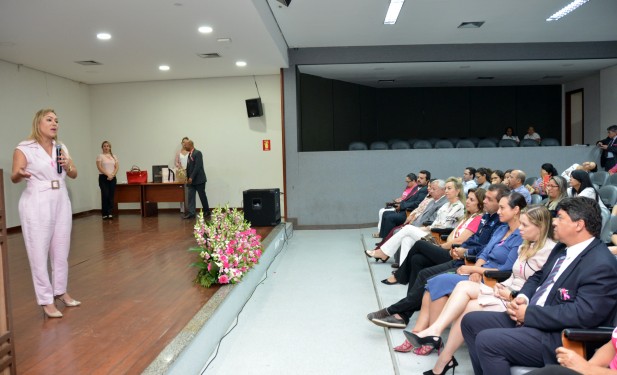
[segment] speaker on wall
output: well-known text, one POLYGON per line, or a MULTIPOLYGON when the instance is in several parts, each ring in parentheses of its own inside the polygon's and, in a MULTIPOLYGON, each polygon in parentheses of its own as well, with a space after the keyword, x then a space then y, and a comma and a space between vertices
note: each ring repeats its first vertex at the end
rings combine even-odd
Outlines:
POLYGON ((249 118, 254 117, 259 117, 263 115, 263 110, 261 100, 260 98, 256 98, 252 99, 248 99, 246 100, 246 104, 247 114, 249 118))
POLYGON ((290 6, 289 5, 291 2, 291 0, 276 0, 280 3, 286 6, 290 6))
POLYGON ((280 204, 280 191, 277 187, 270 189, 254 189, 243 191, 243 209, 245 219, 250 222, 254 226, 274 226, 280 223, 281 219, 280 204))

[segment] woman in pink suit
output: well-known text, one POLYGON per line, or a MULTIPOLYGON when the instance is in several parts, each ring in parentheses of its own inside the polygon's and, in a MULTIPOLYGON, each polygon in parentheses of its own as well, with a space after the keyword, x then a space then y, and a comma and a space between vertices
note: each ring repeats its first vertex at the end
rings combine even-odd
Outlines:
POLYGON ((68 268, 68 258, 72 220, 72 210, 65 183, 65 177, 77 178, 77 171, 66 147, 57 141, 58 119, 53 109, 41 109, 35 115, 32 125, 32 131, 28 139, 20 143, 14 152, 11 179, 14 184, 26 179, 26 188, 23 192, 19 201, 19 211, 21 226, 30 264, 37 303, 42 306, 45 315, 51 318, 60 318, 63 314, 56 308, 55 299, 60 300, 67 307, 79 306, 80 302, 73 299, 67 292, 68 268), (51 262, 52 275, 51 282, 48 272, 48 257, 51 262))

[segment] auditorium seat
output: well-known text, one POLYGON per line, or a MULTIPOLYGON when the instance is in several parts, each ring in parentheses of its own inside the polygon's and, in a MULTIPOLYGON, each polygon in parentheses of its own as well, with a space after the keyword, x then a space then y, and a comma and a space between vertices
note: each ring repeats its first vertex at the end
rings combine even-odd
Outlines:
POLYGON ((385 142, 379 141, 375 141, 370 144, 370 150, 388 150, 388 144, 385 142))
POLYGON ((410 148, 413 148, 414 143, 419 139, 417 138, 410 138, 407 140, 410 146, 410 148))
POLYGON ((600 235, 600 239, 605 243, 610 243, 611 241, 612 232, 611 227, 611 213, 608 209, 604 208, 601 209, 602 223, 602 227, 600 235))
POLYGON ((389 148, 392 148, 392 145, 397 142, 403 141, 402 139, 394 138, 389 140, 388 141, 387 143, 389 148))
POLYGON ((523 184, 524 186, 531 185, 531 186, 535 183, 538 178, 539 177, 531 176, 526 178, 523 184))
POLYGON ((466 139, 462 139, 457 142, 456 143, 456 148, 475 148, 475 144, 470 140, 466 139))
POLYGON ((368 148, 365 142, 351 142, 348 149, 351 150, 367 150, 368 148))
POLYGON ((475 148, 475 146, 477 146, 480 140, 478 137, 467 137, 469 138, 465 138, 468 140, 472 142, 473 142, 475 148))
POLYGON ((431 143, 427 140, 418 140, 414 143, 413 148, 414 149, 429 149, 433 148, 431 143))
POLYGON ((609 210, 617 203, 617 186, 611 185, 605 185, 600 188, 599 193, 601 199, 603 203, 607 206, 609 210))
POLYGON ((612 174, 614 175, 609 175, 609 177, 607 183, 608 184, 617 186, 617 174, 612 174))
POLYGON ((480 139, 477 145, 478 148, 490 148, 497 147, 497 145, 493 140, 489 139, 480 139))
POLYGON ((560 141, 554 138, 547 138, 542 140, 540 144, 542 145, 540 146, 560 146, 560 141))
POLYGON ((437 142, 437 141, 441 140, 439 138, 431 137, 427 139, 431 144, 433 148, 437 142))
POLYGON ((454 146, 451 141, 450 141, 446 139, 441 139, 443 140, 439 140, 434 144, 434 148, 438 149, 449 148, 454 148, 454 146))
POLYGON ((459 137, 448 137, 447 139, 454 145, 458 144, 457 143, 460 139, 459 137))
POLYGON ((500 139, 495 137, 486 137, 486 139, 490 139, 491 140, 496 144, 498 144, 498 143, 500 139))
POLYGON ((531 194, 531 204, 535 204, 533 205, 540 204, 542 201, 542 196, 538 194, 531 194))
POLYGON ((408 142, 403 140, 399 140, 399 141, 392 143, 390 148, 394 150, 397 149, 410 149, 410 146, 408 142))
POLYGON ((589 174, 590 179, 592 183, 599 186, 600 187, 602 187, 607 184, 609 176, 609 175, 607 171, 598 171, 591 174, 589 174))
POLYGON ((514 140, 508 139, 501 139, 500 141, 499 139, 498 146, 501 147, 516 147, 518 146, 516 142, 514 140))
POLYGON ((541 145, 536 141, 532 139, 524 139, 520 141, 520 147, 537 147, 541 145))

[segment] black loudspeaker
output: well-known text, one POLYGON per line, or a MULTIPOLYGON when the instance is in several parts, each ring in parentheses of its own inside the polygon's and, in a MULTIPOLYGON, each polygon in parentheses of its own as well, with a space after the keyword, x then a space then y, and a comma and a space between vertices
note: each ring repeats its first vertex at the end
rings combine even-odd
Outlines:
POLYGON ((164 168, 168 168, 168 166, 166 165, 153 165, 152 168, 152 182, 155 183, 162 183, 162 169, 164 168))
POLYGON ((289 5, 291 2, 291 0, 276 0, 280 3, 286 6, 290 6, 289 5))
POLYGON ((247 114, 249 118, 254 117, 259 117, 263 115, 263 110, 261 100, 260 98, 256 98, 252 99, 248 99, 246 100, 246 104, 247 114))
POLYGON ((244 218, 254 226, 274 226, 280 223, 281 219, 280 204, 280 191, 277 187, 270 189, 254 189, 243 191, 244 218))

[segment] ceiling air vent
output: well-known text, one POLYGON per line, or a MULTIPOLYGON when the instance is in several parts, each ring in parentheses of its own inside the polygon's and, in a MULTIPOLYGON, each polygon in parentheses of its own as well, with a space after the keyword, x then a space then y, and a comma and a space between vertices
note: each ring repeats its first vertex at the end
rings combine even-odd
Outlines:
POLYGON ((563 76, 557 75, 548 75, 541 78, 544 79, 559 79, 563 78, 563 76))
POLYGON ((102 65, 102 63, 92 60, 85 60, 81 61, 75 61, 75 63, 86 66, 89 66, 102 65))
POLYGON ((202 58, 217 58, 221 57, 221 55, 217 53, 199 53, 196 55, 202 58))
POLYGON ((463 22, 457 27, 460 28, 479 28, 486 22, 484 21, 475 21, 473 22, 463 22))
POLYGON ((386 79, 384 80, 378 80, 378 83, 383 84, 392 84, 396 81, 392 79, 386 79))
POLYGON ((490 76, 480 76, 475 79, 480 80, 490 80, 494 79, 494 77, 490 76))

